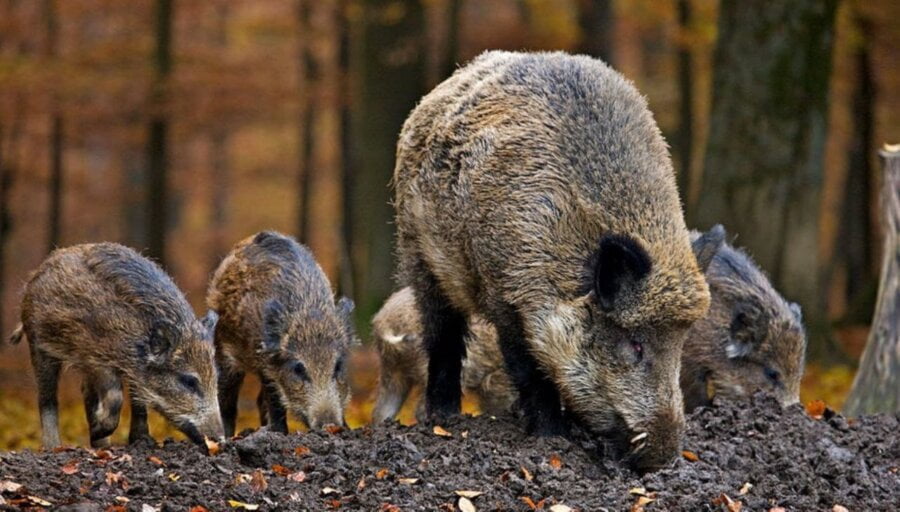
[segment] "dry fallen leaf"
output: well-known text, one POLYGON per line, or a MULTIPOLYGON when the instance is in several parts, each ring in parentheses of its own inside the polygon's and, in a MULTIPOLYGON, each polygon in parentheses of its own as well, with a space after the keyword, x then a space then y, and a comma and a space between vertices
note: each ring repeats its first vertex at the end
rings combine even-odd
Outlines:
POLYGON ((287 476, 291 474, 291 470, 284 466, 277 464, 276 464, 272 466, 272 469, 274 473, 280 476, 287 476))
POLYGON ((637 487, 633 488, 630 488, 628 492, 633 495, 643 496, 647 495, 647 490, 643 487, 637 487))
POLYGON ((418 482, 420 480, 417 478, 398 478, 398 482, 399 482, 406 485, 412 485, 418 482))
POLYGON ((469 434, 469 432, 468 431, 464 431, 461 433, 461 437, 464 439, 467 439, 469 434))
POLYGON ((484 494, 480 491, 462 490, 456 490, 455 493, 458 496, 473 499, 484 494))
POLYGON ((288 479, 297 482, 301 482, 305 481, 306 477, 306 473, 302 471, 298 471, 287 476, 288 479))
POLYGON ((340 492, 339 490, 329 487, 325 487, 321 489, 321 494, 326 496, 331 494, 335 494, 340 492))
POLYGON ((832 509, 832 512, 849 512, 847 508, 841 505, 835 504, 832 509))
POLYGON ((332 508, 336 509, 341 507, 342 503, 340 500, 335 499, 325 500, 325 504, 331 508, 332 508))
POLYGON ((256 469, 252 474, 250 482, 250 486, 253 491, 257 493, 264 492, 268 488, 268 484, 266 480, 264 475, 260 469, 256 469))
POLYGON ((443 437, 452 437, 452 433, 446 430, 443 427, 435 425, 433 429, 433 433, 436 435, 443 437))
POLYGON ((329 433, 333 435, 343 432, 343 427, 337 425, 329 424, 324 427, 325 430, 329 433))
POLYGON ((151 505, 147 504, 142 504, 141 507, 141 512, 159 512, 159 507, 155 507, 151 505))
POLYGON ((644 512, 644 507, 655 500, 647 496, 639 496, 635 503, 631 506, 631 512, 644 512))
POLYGON ((181 476, 175 473, 170 473, 168 476, 169 479, 173 482, 177 482, 181 477, 181 476))
POLYGON ((520 500, 524 503, 532 510, 536 510, 539 508, 537 504, 529 497, 520 497, 520 500))
POLYGON ((375 474, 376 479, 380 480, 384 479, 387 475, 389 471, 385 468, 380 468, 375 474))
POLYGON ((102 449, 93 453, 93 454, 97 459, 104 460, 109 460, 113 458, 114 458, 112 454, 109 450, 102 449))
POLYGON ((387 503, 383 503, 380 508, 379 510, 382 512, 401 512, 401 510, 398 506, 391 504, 387 503))
POLYGON ((238 473, 234 478, 234 484, 237 485, 244 483, 247 483, 251 481, 251 475, 243 473, 238 473))
POLYGON ((719 497, 715 498, 712 502, 712 504, 717 505, 725 505, 729 512, 740 512, 742 506, 742 502, 731 499, 728 495, 722 493, 719 497))
POLYGON ((699 458, 694 452, 686 450, 682 451, 682 456, 687 460, 691 462, 696 462, 700 459, 699 458))
POLYGON ((124 478, 122 472, 110 472, 108 471, 105 476, 106 485, 111 487, 122 482, 124 478))
POLYGON ((366 485, 365 476, 362 476, 358 482, 357 485, 357 490, 361 490, 365 489, 366 485))
POLYGON ((739 491, 740 496, 741 495, 746 495, 753 487, 754 486, 750 483, 748 482, 743 485, 739 491))
POLYGON ((309 454, 310 452, 309 448, 305 446, 301 445, 295 448, 294 452, 296 456, 304 456, 309 454))
POLYGON ((19 491, 23 487, 21 484, 8 480, 0 481, 0 493, 5 492, 11 493, 15 493, 19 491))
POLYGON ((825 402, 821 400, 812 400, 806 404, 806 411, 808 415, 815 419, 822 419, 826 408, 825 402))
POLYGON ((64 474, 69 475, 75 474, 78 470, 79 464, 79 460, 73 459, 66 463, 61 469, 64 474))
POLYGON ((228 504, 233 508, 245 509, 246 510, 251 510, 251 511, 260 509, 258 504, 251 504, 238 501, 234 500, 228 500, 228 504))
POLYGON ((520 468, 524 478, 528 481, 532 481, 533 479, 533 475, 523 466, 520 467, 520 468))
POLYGON ((33 504, 44 507, 48 507, 52 506, 52 503, 39 497, 30 495, 26 498, 33 504))
POLYGON ((564 504, 554 504, 556 505, 552 505, 549 509, 549 512, 572 512, 573 510, 572 508, 564 504))
POLYGON ((768 512, 787 512, 787 510, 785 508, 781 507, 771 507, 768 512))
POLYGON ((549 465, 555 469, 560 469, 562 466, 562 462, 561 457, 557 454, 555 453, 550 456, 549 461, 549 465))
POLYGON ((221 448, 219 443, 207 437, 203 437, 207 448, 208 454, 212 456, 216 455, 220 452, 221 448))
POLYGON ((159 466, 165 466, 165 464, 162 460, 155 456, 150 455, 148 458, 149 461, 159 466))
POLYGON ((476 508, 470 499, 463 497, 459 497, 458 502, 458 507, 461 512, 476 512, 476 508))
MULTIPOLYGON (((125 506, 121 505, 109 505, 105 510, 105 512, 127 512, 127 508, 125 506)), ((193 509, 191 509, 191 512, 193 512, 193 509)))
POLYGON ((194 506, 189 509, 189 512, 208 512, 208 508, 207 510, 204 506, 198 505, 194 506))

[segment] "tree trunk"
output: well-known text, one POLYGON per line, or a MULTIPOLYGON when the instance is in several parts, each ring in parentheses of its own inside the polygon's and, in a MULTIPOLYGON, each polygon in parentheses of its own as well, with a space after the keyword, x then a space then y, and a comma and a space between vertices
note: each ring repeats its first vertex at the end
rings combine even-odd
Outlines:
MULTIPOLYGON (((691 188, 691 176, 693 140, 693 87, 692 58, 690 46, 685 42, 686 38, 682 37, 679 42, 678 53, 679 122, 678 135, 676 139, 677 152, 679 165, 677 169, 679 190, 684 201, 686 210, 691 210, 693 205, 688 203, 688 192, 691 188)), ((678 0, 677 5, 679 29, 682 34, 687 34, 691 29, 690 0, 678 0)))
MULTIPOLYGON (((63 158, 64 145, 63 134, 63 120, 60 111, 58 94, 52 90, 50 101, 51 108, 50 123, 50 174, 49 189, 50 203, 48 225, 48 253, 61 244, 62 222, 63 186, 64 179, 63 158)), ((52 65, 58 56, 58 26, 55 0, 44 0, 44 13, 46 33, 46 47, 45 56, 52 65)))
POLYGON ((8 334, 4 327, 4 313, 3 309, 5 294, 5 279, 6 243, 12 231, 12 219, 9 205, 10 203, 10 193, 13 183, 13 175, 12 170, 7 163, 7 156, 4 150, 4 132, 2 124, 0 124, 0 336, 5 336, 8 334))
MULTIPOLYGON (((231 184, 230 173, 230 165, 228 152, 229 130, 224 126, 216 126, 211 129, 210 144, 212 166, 210 208, 210 220, 212 235, 212 246, 209 254, 210 258, 210 268, 215 269, 230 248, 231 243, 227 234, 229 188, 231 184)), ((215 30, 213 34, 213 44, 223 54, 227 51, 228 43, 228 34, 229 4, 220 2, 216 7, 216 19, 215 30)))
POLYGON ((822 356, 829 342, 824 315, 824 293, 818 259, 818 216, 821 188, 831 50, 837 0, 772 0, 766 3, 723 0, 720 7, 719 36, 715 56, 712 109, 703 184, 693 225, 700 230, 722 222, 770 275, 776 287, 787 297, 802 303, 812 339, 812 357, 822 356))
POLYGON ((342 183, 343 178, 342 149, 342 89, 339 84, 344 79, 340 63, 340 28, 343 18, 341 3, 336 0, 316 0, 309 5, 309 31, 307 41, 308 62, 307 75, 308 90, 312 91, 313 99, 308 112, 309 123, 306 127, 310 144, 305 174, 304 209, 304 240, 313 252, 325 272, 333 283, 338 281, 342 241, 343 210, 342 183))
POLYGON ((149 126, 147 149, 148 165, 147 194, 146 200, 147 214, 147 254, 165 268, 166 239, 168 204, 167 178, 169 161, 168 148, 168 120, 166 100, 166 88, 172 65, 171 37, 173 9, 172 0, 156 0, 156 46, 154 58, 155 72, 155 80, 151 107, 152 111, 149 126))
POLYGON ((868 340, 849 396, 844 407, 845 414, 852 416, 862 414, 883 413, 892 414, 900 412, 900 145, 885 147, 881 154, 884 160, 884 175, 882 189, 882 209, 884 217, 885 241, 878 298, 868 340))
POLYGON ((608 64, 613 65, 614 13, 614 0, 580 0, 579 5, 579 23, 582 33, 582 39, 577 52, 599 58, 608 64))
POLYGON ((396 142, 404 120, 425 91, 424 22, 423 8, 419 0, 364 0, 362 10, 354 20, 352 63, 354 87, 354 158, 355 168, 352 203, 355 232, 352 256, 355 263, 357 298, 360 316, 366 317, 374 313, 393 288, 393 211, 391 207, 389 183, 393 173, 396 142))

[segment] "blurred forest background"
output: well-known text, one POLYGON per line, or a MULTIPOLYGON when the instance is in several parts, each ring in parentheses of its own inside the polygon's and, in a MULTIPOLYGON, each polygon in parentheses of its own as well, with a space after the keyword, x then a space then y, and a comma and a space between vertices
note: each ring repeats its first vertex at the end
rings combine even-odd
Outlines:
MULTIPOLYGON (((420 97, 464 63, 486 49, 562 50, 600 56, 629 78, 646 96, 671 149, 689 225, 702 230, 721 221, 739 246, 748 248, 785 296, 802 304, 810 336, 810 362, 803 394, 840 406, 864 343, 876 295, 882 238, 877 198, 882 177, 875 149, 900 133, 900 4, 891 0, 773 0, 762 2, 687 0, 0 0, 0 331, 4 337, 16 326, 23 282, 53 247, 107 239, 136 247, 160 261, 200 311, 209 274, 234 242, 261 229, 281 229, 310 246, 339 291, 355 299, 361 338, 368 339, 368 321, 393 288, 392 215, 389 186, 396 140, 402 122, 420 97)), ((0 426, 0 448, 34 444, 38 427, 25 346, 0 354, 0 413, 17 427, 0 426)), ((359 366, 353 424, 364 422, 374 376, 370 355, 359 366)), ((72 421, 70 440, 85 440, 81 409, 72 421)))

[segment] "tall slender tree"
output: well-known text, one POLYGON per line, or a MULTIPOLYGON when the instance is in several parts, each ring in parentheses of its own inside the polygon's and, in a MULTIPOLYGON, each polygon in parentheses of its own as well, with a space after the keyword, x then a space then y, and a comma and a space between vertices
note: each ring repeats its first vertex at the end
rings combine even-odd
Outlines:
POLYGON ((389 183, 393 172, 396 140, 406 116, 425 92, 424 13, 420 0, 363 0, 359 12, 354 20, 351 63, 353 78, 353 128, 356 145, 353 149, 355 170, 352 197, 353 221, 355 228, 352 251, 355 267, 357 296, 360 313, 364 316, 373 312, 393 288, 393 230, 389 183))
MULTIPOLYGON (((694 207, 687 202, 688 195, 691 185, 690 181, 693 151, 693 77, 691 48, 686 42, 686 37, 681 37, 678 44, 678 62, 679 120, 678 132, 675 143, 678 157, 678 184, 687 209, 694 207)), ((691 29, 690 0, 677 0, 677 11, 679 30, 682 36, 686 35, 691 29)))
POLYGON ((721 222, 747 247, 784 295, 801 303, 815 339, 823 339, 824 315, 823 292, 817 257, 818 212, 821 188, 829 76, 836 0, 772 0, 767 2, 721 1, 718 35, 715 59, 711 121, 705 162, 704 181, 694 223, 699 229, 721 222))
MULTIPOLYGON (((211 192, 210 201, 212 244, 210 267, 215 268, 229 248, 229 242, 226 238, 227 234, 229 189, 231 185, 230 174, 230 164, 228 156, 228 142, 230 133, 228 127, 218 123, 212 129, 209 137, 212 162, 211 192)), ((220 53, 226 52, 228 47, 228 26, 230 7, 227 2, 220 2, 215 5, 216 18, 212 38, 212 43, 220 53)))
POLYGON ((148 171, 146 204, 147 212, 147 254, 165 266, 168 201, 167 179, 169 162, 168 136, 169 128, 167 101, 167 87, 172 68, 172 34, 173 0, 155 0, 155 30, 154 77, 147 145, 148 171))
MULTIPOLYGON (((63 122, 60 106, 59 94, 55 89, 60 82, 56 79, 51 86, 50 109, 50 178, 49 182, 50 202, 48 225, 48 252, 60 245, 62 232, 63 189, 64 179, 63 156, 64 147, 63 122)), ((45 50, 45 56, 52 66, 58 57, 58 36, 59 32, 56 0, 44 0, 43 9, 46 33, 45 50)))
POLYGON ((599 58, 612 66, 614 62, 613 48, 614 34, 614 0, 579 0, 579 23, 582 34, 581 42, 578 48, 579 52, 599 58))

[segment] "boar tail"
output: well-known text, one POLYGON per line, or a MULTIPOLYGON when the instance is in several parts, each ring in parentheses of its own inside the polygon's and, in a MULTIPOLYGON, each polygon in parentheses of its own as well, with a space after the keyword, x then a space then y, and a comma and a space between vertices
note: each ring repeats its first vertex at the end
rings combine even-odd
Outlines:
POLYGON ((23 326, 20 322, 8 339, 8 344, 15 345, 21 342, 26 336, 24 330, 23 326))

